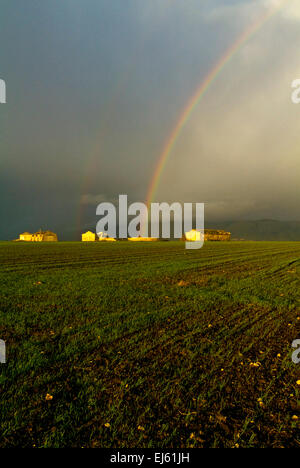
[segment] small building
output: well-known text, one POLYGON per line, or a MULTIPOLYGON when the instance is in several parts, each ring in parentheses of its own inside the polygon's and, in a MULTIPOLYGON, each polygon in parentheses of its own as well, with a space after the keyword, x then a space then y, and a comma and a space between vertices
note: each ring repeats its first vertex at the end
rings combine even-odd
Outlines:
POLYGON ((50 231, 41 231, 41 230, 33 234, 26 232, 22 234, 20 234, 19 239, 19 241, 34 242, 57 242, 58 238, 56 234, 50 231))
POLYGON ((207 241, 230 241, 231 237, 231 233, 223 230, 217 230, 205 229, 204 234, 204 240, 207 241))
POLYGON ((116 240, 116 239, 112 237, 108 237, 108 235, 106 233, 100 232, 96 235, 98 236, 98 240, 100 241, 115 242, 116 240))
POLYGON ((32 235, 32 241, 35 242, 57 242, 58 240, 58 238, 56 234, 50 231, 43 231, 41 230, 32 235))
POLYGON ((145 242, 151 242, 158 241, 158 239, 153 237, 131 237, 133 238, 128 238, 128 241, 145 242))
MULTIPOLYGON (((230 241, 231 237, 231 233, 221 230, 204 229, 204 241, 230 241)), ((184 240, 193 242, 194 241, 199 241, 203 240, 203 232, 199 230, 194 229, 185 233, 184 240)))
POLYGON ((32 234, 28 232, 23 232, 25 233, 20 234, 19 239, 21 241, 27 241, 31 242, 32 240, 32 234))
POLYGON ((50 231, 47 231, 42 234, 44 234, 43 239, 44 242, 58 242, 58 238, 57 234, 54 233, 50 231))
POLYGON ((90 231, 87 232, 82 234, 82 242, 94 242, 98 239, 95 233, 94 233, 90 231))
POLYGON ((87 232, 82 234, 82 242, 90 242, 105 241, 112 242, 116 241, 116 239, 108 237, 107 235, 101 232, 101 233, 96 234, 90 231, 87 232))
POLYGON ((191 242, 202 241, 203 239, 203 232, 195 229, 192 229, 192 230, 185 233, 185 240, 191 242))

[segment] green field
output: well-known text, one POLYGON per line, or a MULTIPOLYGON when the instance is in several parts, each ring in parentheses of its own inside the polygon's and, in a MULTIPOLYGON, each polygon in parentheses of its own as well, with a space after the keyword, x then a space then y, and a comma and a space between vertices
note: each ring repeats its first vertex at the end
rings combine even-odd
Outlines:
POLYGON ((0 447, 168 447, 299 447, 300 387, 297 383, 300 367, 291 361, 292 341, 300 337, 300 243, 258 242, 207 243, 200 251, 187 251, 181 242, 134 243, 120 242, 89 244, 71 243, 43 244, 0 243, 0 338, 7 342, 7 364, 0 365, 0 447))

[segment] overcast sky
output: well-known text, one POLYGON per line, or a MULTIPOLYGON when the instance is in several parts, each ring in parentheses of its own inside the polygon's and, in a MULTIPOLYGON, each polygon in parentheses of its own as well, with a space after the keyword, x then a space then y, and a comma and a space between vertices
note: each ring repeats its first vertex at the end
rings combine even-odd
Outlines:
MULTIPOLYGON (((131 201, 143 201, 163 147, 189 100, 210 71, 228 49, 254 21, 259 20, 267 9, 281 2, 274 0, 0 0, 0 77, 7 83, 7 105, 0 104, 1 144, 0 173, 0 239, 16 238, 24 230, 53 229, 60 237, 73 239, 88 226, 96 225, 96 206, 98 201, 113 200, 120 194, 128 194, 131 201)), ((247 42, 224 68, 194 111, 176 143, 160 181, 156 201, 206 202, 207 221, 270 218, 284 220, 300 220, 300 148, 300 107, 291 103, 291 82, 300 76, 300 0, 286 0, 284 8, 274 16, 247 42)))

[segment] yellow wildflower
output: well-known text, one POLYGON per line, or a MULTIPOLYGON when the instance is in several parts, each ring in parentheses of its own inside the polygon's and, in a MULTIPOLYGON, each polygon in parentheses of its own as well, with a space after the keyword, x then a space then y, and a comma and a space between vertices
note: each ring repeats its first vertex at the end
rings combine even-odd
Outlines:
POLYGON ((250 367, 254 367, 257 368, 261 366, 260 362, 251 362, 250 365, 250 367))

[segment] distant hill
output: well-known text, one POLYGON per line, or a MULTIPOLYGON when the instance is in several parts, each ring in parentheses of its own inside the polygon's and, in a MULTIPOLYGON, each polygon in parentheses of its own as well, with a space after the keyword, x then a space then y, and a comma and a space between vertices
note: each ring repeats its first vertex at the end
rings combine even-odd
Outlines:
POLYGON ((277 241, 300 241, 300 221, 283 221, 269 220, 248 221, 230 221, 219 223, 215 223, 213 224, 209 223, 208 228, 223 229, 232 233, 232 239, 256 240, 277 241))

